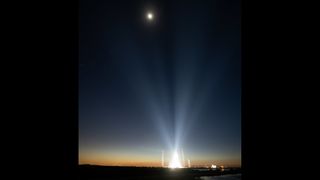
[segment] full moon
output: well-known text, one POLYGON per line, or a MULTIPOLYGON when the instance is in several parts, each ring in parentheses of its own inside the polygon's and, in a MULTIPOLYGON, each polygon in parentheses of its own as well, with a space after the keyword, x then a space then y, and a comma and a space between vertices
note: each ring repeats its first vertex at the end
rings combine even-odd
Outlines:
POLYGON ((148 20, 152 20, 153 19, 153 15, 150 11, 148 14, 147 12, 147 18, 148 20))

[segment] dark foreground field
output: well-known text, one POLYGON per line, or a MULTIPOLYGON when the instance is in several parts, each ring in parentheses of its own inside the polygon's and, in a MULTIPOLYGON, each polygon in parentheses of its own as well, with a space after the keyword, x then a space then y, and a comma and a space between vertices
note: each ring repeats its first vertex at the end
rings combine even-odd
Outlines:
POLYGON ((204 168, 203 170, 184 168, 186 169, 178 169, 158 168, 136 167, 123 167, 105 166, 83 165, 79 165, 79 175, 81 180, 110 180, 108 179, 122 180, 126 179, 131 180, 143 180, 147 179, 156 180, 187 180, 196 179, 202 176, 215 176, 229 174, 236 174, 241 173, 241 169, 237 168, 230 169, 223 171, 215 170, 217 171, 206 171, 204 168))

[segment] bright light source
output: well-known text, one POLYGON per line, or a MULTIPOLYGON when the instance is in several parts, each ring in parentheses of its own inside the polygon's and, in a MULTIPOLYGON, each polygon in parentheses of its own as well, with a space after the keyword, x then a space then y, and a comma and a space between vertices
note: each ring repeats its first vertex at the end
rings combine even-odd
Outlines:
POLYGON ((147 15, 147 18, 150 20, 154 19, 153 18, 153 14, 149 12, 147 15))
POLYGON ((182 166, 180 162, 178 157, 178 153, 176 152, 174 152, 172 159, 169 165, 169 168, 182 168, 182 166))

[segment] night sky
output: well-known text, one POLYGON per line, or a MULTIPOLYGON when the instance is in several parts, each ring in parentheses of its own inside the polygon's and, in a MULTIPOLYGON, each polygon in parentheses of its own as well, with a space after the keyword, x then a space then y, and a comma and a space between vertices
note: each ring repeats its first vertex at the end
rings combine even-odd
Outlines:
POLYGON ((219 164, 229 166, 241 166, 241 77, 240 0, 150 1, 126 1, 118 0, 104 1, 80 0, 79 35, 79 164, 151 166, 161 166, 161 151, 165 152, 166 165, 170 160, 173 151, 183 149, 186 159, 190 159, 192 165, 203 164, 219 164), (150 10, 154 15, 152 20, 147 20, 146 15, 150 10))

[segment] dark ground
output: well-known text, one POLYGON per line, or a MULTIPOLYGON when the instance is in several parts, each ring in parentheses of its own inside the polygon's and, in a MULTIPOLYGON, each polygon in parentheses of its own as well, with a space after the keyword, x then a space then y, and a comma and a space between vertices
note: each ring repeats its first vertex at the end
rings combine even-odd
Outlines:
POLYGON ((183 180, 196 179, 197 177, 204 176, 213 176, 229 174, 236 174, 241 173, 241 168, 233 168, 229 170, 221 171, 220 170, 202 171, 187 168, 183 169, 154 168, 142 167, 126 167, 106 166, 84 165, 79 165, 79 175, 81 180, 102 180, 117 179, 122 180, 126 179, 135 180, 141 179, 140 180, 148 179, 157 180, 183 180))

